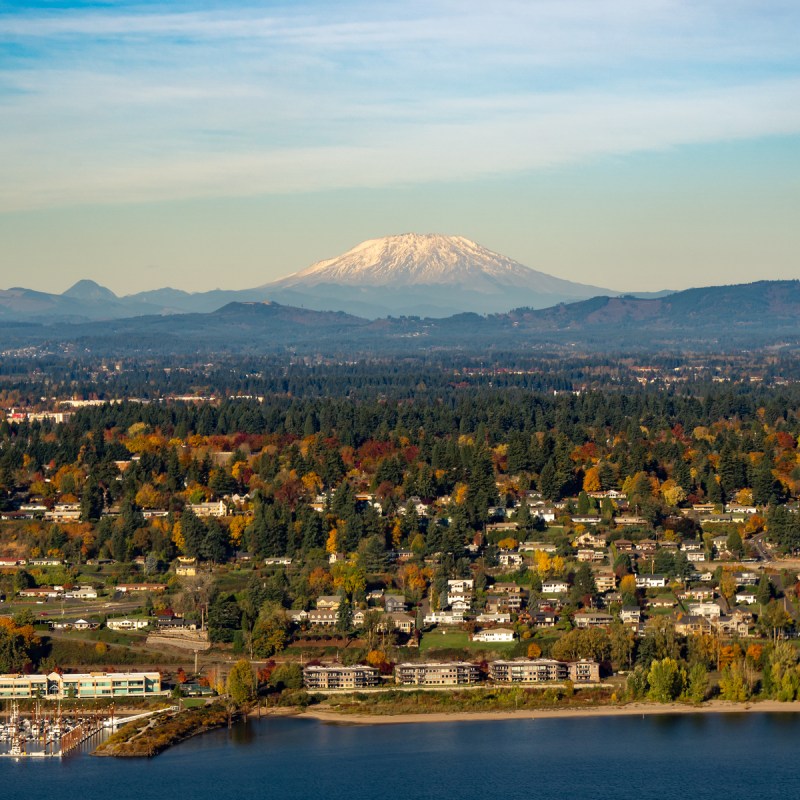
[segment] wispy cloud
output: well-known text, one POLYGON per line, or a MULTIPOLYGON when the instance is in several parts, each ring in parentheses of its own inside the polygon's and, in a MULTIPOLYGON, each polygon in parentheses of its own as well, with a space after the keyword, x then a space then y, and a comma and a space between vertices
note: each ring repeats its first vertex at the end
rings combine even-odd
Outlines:
POLYGON ((700 4, 670 0, 616 0, 477 3, 468 1, 403 4, 301 3, 273 8, 208 4, 202 11, 119 3, 112 7, 43 13, 34 9, 0 14, 0 39, 10 47, 0 54, 0 210, 80 203, 142 201, 182 197, 276 193, 460 179, 540 169, 606 155, 655 150, 686 144, 800 132, 800 59, 796 42, 800 11, 795 3, 711 2, 700 4))

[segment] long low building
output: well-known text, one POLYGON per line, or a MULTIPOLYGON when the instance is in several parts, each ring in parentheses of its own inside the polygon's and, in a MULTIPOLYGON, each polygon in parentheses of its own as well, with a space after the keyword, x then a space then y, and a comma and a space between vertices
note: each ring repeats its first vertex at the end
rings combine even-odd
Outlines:
POLYGON ((43 698, 62 699, 69 698, 84 699, 141 697, 161 694, 161 674, 157 672, 135 673, 89 673, 61 674, 54 672, 47 675, 35 674, 30 675, 12 674, 0 675, 0 699, 12 699, 43 698))
POLYGON ((304 668, 303 673, 305 687, 310 690, 351 689, 357 689, 377 685, 379 681, 379 673, 376 668, 362 665, 346 666, 324 666, 314 665, 304 668))
POLYGON ((600 680, 599 663, 588 660, 582 660, 574 662, 563 662, 552 659, 541 658, 533 659, 499 660, 489 663, 489 677, 491 681, 499 683, 515 683, 532 684, 570 680, 576 683, 595 683, 600 680))
POLYGON ((441 686, 473 684, 480 680, 480 671, 476 664, 465 662, 420 662, 398 664, 395 668, 395 679, 398 684, 407 685, 441 686))

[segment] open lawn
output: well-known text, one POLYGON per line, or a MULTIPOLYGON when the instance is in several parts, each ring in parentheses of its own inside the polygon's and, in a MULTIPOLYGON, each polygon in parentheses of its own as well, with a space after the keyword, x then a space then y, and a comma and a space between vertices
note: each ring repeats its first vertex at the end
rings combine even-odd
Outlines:
POLYGON ((435 629, 424 634, 421 640, 419 652, 424 653, 434 650, 455 649, 463 649, 473 651, 494 651, 500 653, 504 653, 517 647, 518 641, 506 643, 495 643, 473 642, 469 640, 469 635, 465 631, 457 630, 435 629))

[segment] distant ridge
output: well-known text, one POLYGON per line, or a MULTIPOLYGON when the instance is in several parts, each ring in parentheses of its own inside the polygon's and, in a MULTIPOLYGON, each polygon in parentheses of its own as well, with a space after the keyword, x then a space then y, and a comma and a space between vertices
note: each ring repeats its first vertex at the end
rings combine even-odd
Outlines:
POLYGON ((146 316, 78 324, 29 325, 4 322, 4 346, 34 346, 37 342, 58 343, 79 342, 82 350, 100 355, 145 353, 210 354, 225 352, 326 354, 347 359, 364 355, 393 355, 449 349, 463 351, 506 351, 550 344, 615 353, 658 349, 677 353, 683 350, 729 352, 731 348, 774 347, 800 350, 800 280, 788 281, 761 281, 749 284, 691 289, 662 298, 598 297, 541 309, 522 307, 509 312, 485 315, 464 312, 444 318, 392 317, 372 320, 338 311, 319 311, 271 302, 232 302, 213 312, 146 316))

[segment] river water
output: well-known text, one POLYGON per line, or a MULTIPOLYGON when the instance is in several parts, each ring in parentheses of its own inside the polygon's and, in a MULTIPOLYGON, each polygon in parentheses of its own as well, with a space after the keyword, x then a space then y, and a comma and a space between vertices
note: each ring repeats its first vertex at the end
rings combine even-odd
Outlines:
POLYGON ((156 800, 218 800, 260 798, 339 800, 366 798, 381 800, 535 800, 650 800, 654 798, 690 798, 694 800, 734 800, 745 797, 800 799, 800 714, 741 713, 668 716, 457 722, 371 726, 331 725, 312 720, 281 718, 252 721, 189 740, 151 760, 95 758, 83 752, 44 762, 0 760, 0 800, 156 800))

